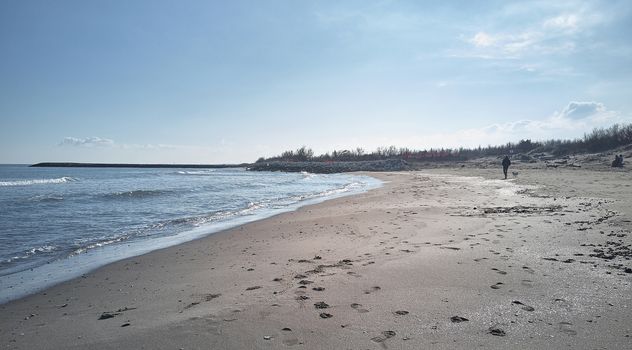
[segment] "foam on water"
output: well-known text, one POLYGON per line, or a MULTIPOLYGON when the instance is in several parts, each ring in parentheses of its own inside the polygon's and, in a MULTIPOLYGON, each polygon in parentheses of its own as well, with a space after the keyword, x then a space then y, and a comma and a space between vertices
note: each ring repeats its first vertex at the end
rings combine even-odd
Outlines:
POLYGON ((49 179, 34 179, 24 180, 4 181, 0 181, 0 186, 27 186, 31 185, 54 184, 61 184, 69 182, 77 181, 77 179, 70 177, 64 176, 64 177, 49 179))

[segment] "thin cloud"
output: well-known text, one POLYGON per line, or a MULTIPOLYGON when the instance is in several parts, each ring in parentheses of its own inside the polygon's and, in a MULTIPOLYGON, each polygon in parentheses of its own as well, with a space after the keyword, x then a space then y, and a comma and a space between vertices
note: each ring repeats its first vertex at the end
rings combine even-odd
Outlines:
POLYGON ((114 145, 114 140, 98 137, 90 137, 82 138, 70 137, 66 137, 57 145, 62 146, 89 147, 110 147, 114 145))
POLYGON ((546 29, 559 29, 574 32, 579 29, 580 21, 580 17, 575 14, 565 14, 548 19, 544 21, 543 26, 546 29))
POLYGON ((497 39, 488 34, 484 32, 479 32, 473 36, 469 41, 477 47, 488 47, 493 46, 497 39))
POLYGON ((60 146, 66 146, 86 148, 107 148, 125 150, 148 151, 179 151, 183 152, 196 151, 216 151, 226 146, 227 140, 222 140, 221 146, 214 147, 191 145, 163 144, 136 144, 118 143, 110 139, 98 137, 87 137, 83 138, 71 137, 65 137, 62 141, 57 144, 60 146))
POLYGON ((588 32, 594 27, 607 21, 607 16, 594 9, 579 8, 562 10, 556 15, 546 17, 536 22, 517 30, 496 32, 479 30, 467 36, 466 41, 471 45, 463 56, 469 56, 473 58, 500 58, 508 56, 513 58, 537 55, 544 55, 573 52, 577 50, 583 33, 588 32))

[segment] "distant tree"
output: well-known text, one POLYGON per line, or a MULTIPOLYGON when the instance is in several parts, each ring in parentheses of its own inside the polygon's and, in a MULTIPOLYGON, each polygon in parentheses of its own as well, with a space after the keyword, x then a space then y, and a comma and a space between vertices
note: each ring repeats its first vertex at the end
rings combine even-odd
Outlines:
POLYGON ((533 141, 529 139, 524 139, 516 143, 509 142, 502 145, 468 148, 448 149, 444 148, 420 150, 414 150, 407 148, 396 148, 395 146, 379 147, 371 153, 367 153, 364 149, 358 147, 352 150, 335 150, 315 157, 313 150, 304 146, 294 151, 290 150, 284 152, 279 156, 268 158, 259 158, 257 162, 278 160, 287 161, 335 161, 380 160, 394 158, 429 160, 433 161, 462 160, 480 157, 499 156, 507 154, 512 150, 519 153, 548 152, 558 156, 582 152, 597 152, 625 145, 632 144, 632 124, 622 125, 616 124, 608 128, 595 129, 589 133, 585 134, 582 139, 566 140, 559 140, 533 141))

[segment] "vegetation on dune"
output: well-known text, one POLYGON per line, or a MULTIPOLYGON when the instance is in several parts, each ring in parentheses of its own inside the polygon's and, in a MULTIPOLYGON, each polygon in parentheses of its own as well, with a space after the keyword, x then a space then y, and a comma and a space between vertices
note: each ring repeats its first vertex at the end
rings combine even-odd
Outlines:
POLYGON ((313 150, 304 146, 296 150, 285 151, 281 155, 268 158, 260 157, 256 163, 274 161, 297 162, 313 161, 318 162, 347 161, 368 161, 392 159, 397 159, 431 161, 458 161, 493 156, 500 156, 508 154, 547 153, 557 156, 582 153, 601 152, 625 145, 632 144, 632 124, 620 125, 616 124, 608 128, 598 128, 580 138, 569 140, 552 140, 542 141, 522 140, 516 143, 510 142, 504 145, 472 148, 461 148, 455 149, 443 148, 424 150, 414 150, 407 148, 398 148, 394 146, 386 147, 381 147, 370 153, 361 148, 349 150, 335 150, 315 157, 313 150))

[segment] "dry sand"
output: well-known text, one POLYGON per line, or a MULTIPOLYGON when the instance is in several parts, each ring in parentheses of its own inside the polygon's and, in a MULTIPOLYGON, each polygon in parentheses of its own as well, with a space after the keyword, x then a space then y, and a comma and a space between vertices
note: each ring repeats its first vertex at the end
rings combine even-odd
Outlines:
POLYGON ((508 181, 500 180, 500 169, 438 169, 422 172, 371 174, 385 181, 384 187, 360 195, 332 200, 160 251, 115 263, 46 291, 1 306, 0 344, 7 349, 286 349, 470 349, 474 348, 521 349, 617 349, 632 348, 631 238, 632 211, 629 171, 513 167, 519 174, 508 181))

